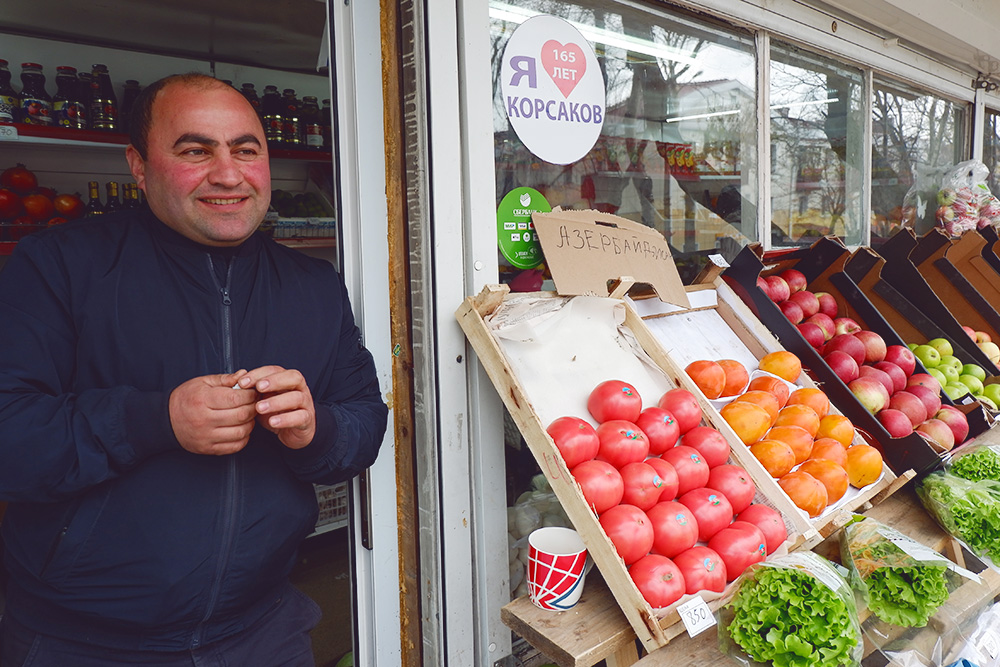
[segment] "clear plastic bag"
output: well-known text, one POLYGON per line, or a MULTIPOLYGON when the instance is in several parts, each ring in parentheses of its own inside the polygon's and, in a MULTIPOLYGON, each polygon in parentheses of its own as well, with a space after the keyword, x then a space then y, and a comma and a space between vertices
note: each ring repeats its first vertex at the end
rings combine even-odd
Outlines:
POLYGON ((935 215, 938 226, 951 236, 956 237, 967 231, 982 227, 996 225, 1000 220, 1000 201, 990 191, 987 184, 989 169, 983 162, 975 160, 968 160, 958 164, 944 175, 937 196, 938 207, 935 215))
POLYGON ((1000 482, 992 480, 971 481, 947 471, 935 471, 923 478, 917 486, 917 492, 925 508, 947 533, 959 540, 975 555, 985 559, 988 565, 995 568, 994 563, 1000 563, 1000 482))
POLYGON ((946 463, 946 469, 953 474, 971 481, 989 480, 1000 481, 1000 444, 988 444, 970 443, 954 454, 946 463))
POLYGON ((812 667, 845 667, 860 665, 864 650, 855 598, 850 586, 833 564, 813 552, 796 552, 753 565, 735 581, 733 599, 717 611, 720 651, 746 666, 765 664, 808 665, 812 667))

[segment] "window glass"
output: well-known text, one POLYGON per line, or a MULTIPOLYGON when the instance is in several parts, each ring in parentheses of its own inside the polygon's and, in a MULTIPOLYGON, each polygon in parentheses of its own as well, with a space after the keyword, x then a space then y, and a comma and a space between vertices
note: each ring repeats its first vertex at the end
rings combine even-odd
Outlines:
MULTIPOLYGON (((720 248, 731 258, 745 242, 756 240, 756 192, 755 58, 752 35, 725 30, 678 14, 669 16, 639 7, 601 2, 563 2, 556 0, 490 0, 493 65, 494 117, 497 203, 514 188, 528 186, 539 190, 553 207, 601 210, 639 221, 665 234, 685 282, 695 275, 709 254, 720 248), (513 31, 525 19, 540 13, 557 16, 574 24, 594 47, 606 82, 606 112, 602 132, 593 149, 578 162, 564 166, 549 164, 529 153, 507 121, 500 80, 503 50, 513 31)), ((501 278, 509 282, 518 272, 500 255, 501 278)))
POLYGON ((983 161, 990 171, 987 183, 992 193, 1000 198, 1000 176, 996 173, 1000 165, 1000 112, 987 108, 985 115, 985 128, 983 140, 983 161))
POLYGON ((772 246, 809 245, 823 235, 837 235, 850 245, 864 245, 863 204, 862 200, 864 111, 862 102, 863 80, 860 71, 786 44, 772 42, 770 59, 771 237, 772 246))
POLYGON ((872 246, 877 247, 902 226, 913 227, 919 235, 934 227, 936 206, 930 199, 931 194, 936 195, 941 176, 950 167, 964 159, 965 106, 877 76, 874 82, 872 155, 872 246))

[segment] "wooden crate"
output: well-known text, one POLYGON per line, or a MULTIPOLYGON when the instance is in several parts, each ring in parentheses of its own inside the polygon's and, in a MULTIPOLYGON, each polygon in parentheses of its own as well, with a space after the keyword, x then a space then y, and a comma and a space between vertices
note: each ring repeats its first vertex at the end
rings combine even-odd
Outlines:
MULTIPOLYGON (((456 313, 457 319, 569 518, 582 537, 594 561, 632 628, 648 651, 662 646, 684 631, 675 605, 662 610, 654 610, 643 598, 629 576, 626 567, 584 499, 580 489, 548 434, 537 409, 544 396, 529 396, 500 343, 483 319, 498 311, 510 297, 506 286, 488 286, 477 296, 466 299, 456 313)), ((783 515, 790 527, 787 548, 810 547, 823 538, 809 521, 790 501, 739 440, 684 372, 667 355, 635 311, 626 305, 625 324, 665 378, 667 387, 680 386, 692 392, 699 400, 706 420, 721 431, 731 445, 739 444, 732 454, 751 474, 758 488, 783 515)), ((727 599, 724 594, 711 600, 709 595, 703 595, 714 610, 727 599)), ((587 395, 591 386, 566 388, 587 395)), ((537 293, 540 298, 563 298, 551 293, 537 293)))
MULTIPOLYGON (((647 299, 637 304, 648 330, 667 351, 672 364, 681 367, 699 359, 736 359, 753 371, 763 355, 784 349, 775 337, 769 332, 727 283, 717 278, 710 284, 688 287, 692 309, 686 309, 668 306, 655 299, 647 299)), ((808 520, 812 528, 825 537, 844 524, 852 513, 864 507, 876 496, 893 483, 897 476, 885 465, 882 477, 877 482, 860 489, 852 487, 841 500, 833 504, 818 517, 808 520)), ((705 418, 726 435, 737 463, 745 468, 752 469, 760 476, 768 475, 719 414, 712 402, 708 400, 712 413, 705 418)), ((818 387, 804 372, 796 384, 805 387, 818 387)), ((787 497, 778 485, 765 489, 769 499, 776 494, 787 497)), ((831 400, 831 413, 841 414, 831 400)), ((855 442, 867 442, 859 435, 855 435, 855 442)))

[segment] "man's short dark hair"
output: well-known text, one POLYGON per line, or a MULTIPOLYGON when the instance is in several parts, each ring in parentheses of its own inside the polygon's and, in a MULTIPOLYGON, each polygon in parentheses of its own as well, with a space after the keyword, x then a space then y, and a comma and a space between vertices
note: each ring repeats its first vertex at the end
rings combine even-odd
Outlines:
POLYGON ((145 87, 137 97, 130 112, 129 121, 129 141, 135 148, 143 160, 147 160, 149 131, 152 121, 152 111, 155 100, 159 92, 167 86, 176 83, 206 89, 223 86, 229 87, 229 84, 209 75, 198 72, 170 75, 160 79, 145 87))

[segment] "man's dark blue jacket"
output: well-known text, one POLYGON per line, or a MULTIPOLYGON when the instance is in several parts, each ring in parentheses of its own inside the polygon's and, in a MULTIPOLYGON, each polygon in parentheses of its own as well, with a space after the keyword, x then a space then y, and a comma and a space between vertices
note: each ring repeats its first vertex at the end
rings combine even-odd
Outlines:
POLYGON ((268 611, 291 568, 298 545, 314 526, 318 511, 312 484, 348 480, 374 461, 386 427, 387 409, 382 400, 371 356, 362 344, 343 281, 332 265, 278 245, 259 232, 229 254, 200 245, 176 233, 145 210, 69 223, 23 239, 0 273, 0 500, 11 501, 2 525, 9 575, 8 612, 37 632, 114 647, 160 650, 192 649, 240 631, 268 611), (167 408, 169 391, 190 378, 273 364, 303 372, 316 404, 317 432, 312 444, 292 451, 258 424, 244 450, 229 456, 194 455, 182 449, 172 433, 167 408))

